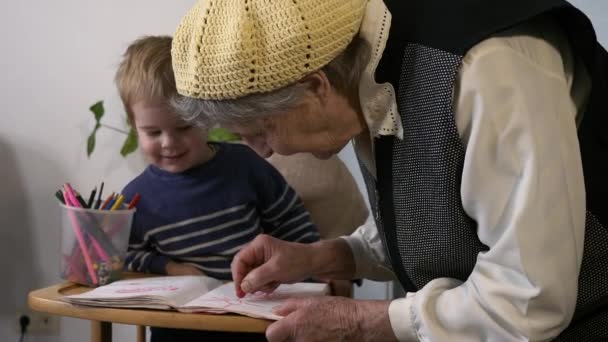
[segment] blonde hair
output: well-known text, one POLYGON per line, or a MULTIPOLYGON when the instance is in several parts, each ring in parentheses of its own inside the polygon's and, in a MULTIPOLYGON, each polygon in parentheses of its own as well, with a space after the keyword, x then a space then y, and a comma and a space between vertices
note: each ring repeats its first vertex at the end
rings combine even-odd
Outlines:
POLYGON ((171 59, 171 52, 172 38, 168 36, 145 36, 131 43, 124 54, 115 76, 115 83, 127 114, 129 124, 133 125, 133 113, 131 107, 136 101, 145 100, 161 101, 169 104, 171 98, 177 94, 176 86, 171 59))

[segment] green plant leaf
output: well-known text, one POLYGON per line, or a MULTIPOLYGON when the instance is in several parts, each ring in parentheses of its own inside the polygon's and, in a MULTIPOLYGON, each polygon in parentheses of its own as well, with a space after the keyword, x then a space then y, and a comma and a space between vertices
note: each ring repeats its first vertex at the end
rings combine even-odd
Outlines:
POLYGON ((93 130, 90 134, 87 139, 87 157, 90 158, 90 156, 93 152, 95 148, 96 142, 96 133, 100 126, 99 124, 96 124, 95 128, 93 130))
POLYGON ((216 127, 209 130, 208 139, 208 141, 215 142, 224 142, 237 141, 241 140, 240 136, 224 128, 218 127, 216 127))
POLYGON ((105 112, 104 106, 103 104, 103 100, 101 100, 92 105, 89 109, 94 115, 97 124, 99 124, 99 123, 105 112))
POLYGON ((121 155, 124 157, 133 152, 137 149, 138 145, 136 131, 131 127, 129 131, 129 133, 120 151, 121 155))

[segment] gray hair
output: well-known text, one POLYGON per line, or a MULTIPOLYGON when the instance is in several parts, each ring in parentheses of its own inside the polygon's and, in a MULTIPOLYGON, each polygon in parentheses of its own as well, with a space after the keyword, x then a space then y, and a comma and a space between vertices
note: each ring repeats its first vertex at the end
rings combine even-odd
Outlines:
MULTIPOLYGON (((298 106, 304 98, 307 86, 299 81, 292 84, 270 92, 247 95, 237 99, 215 100, 205 100, 181 96, 174 97, 171 102, 174 111, 184 119, 197 125, 210 127, 215 124, 240 123, 254 120, 261 117, 291 110, 298 106)), ((356 36, 343 52, 321 69, 327 76, 330 82, 339 94, 346 96, 351 104, 355 104, 358 99, 358 86, 361 75, 370 56, 370 48, 367 42, 356 36)))

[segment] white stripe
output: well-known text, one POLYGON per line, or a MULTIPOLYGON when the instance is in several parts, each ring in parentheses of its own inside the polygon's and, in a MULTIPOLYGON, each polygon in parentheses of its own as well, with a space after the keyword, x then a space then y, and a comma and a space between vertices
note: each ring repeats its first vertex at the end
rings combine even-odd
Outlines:
POLYGON ((157 227, 152 229, 145 233, 145 234, 143 239, 145 243, 149 238, 149 236, 174 228, 188 225, 194 223, 203 221, 219 217, 223 215, 233 213, 243 209, 248 205, 244 204, 242 205, 236 206, 226 209, 209 214, 166 225, 157 227))
POLYGON ((297 202, 298 198, 297 193, 296 195, 294 191, 293 196, 293 197, 291 201, 287 207, 280 213, 272 218, 269 218, 268 221, 273 222, 274 222, 284 215, 286 213, 290 211, 293 207, 296 202, 297 202))
POLYGON ((230 267, 220 268, 216 268, 206 267, 199 264, 193 263, 186 263, 188 262, 182 264, 187 265, 189 265, 203 271, 203 273, 213 272, 226 274, 231 273, 231 271, 230 267))
POLYGON ((229 249, 223 252, 234 255, 235 254, 239 251, 246 245, 250 242, 246 242, 242 244, 229 249))
POLYGON ((216 253, 216 255, 207 257, 203 256, 195 257, 197 256, 191 257, 178 257, 177 259, 197 262, 214 261, 219 261, 233 258, 235 254, 247 244, 250 242, 246 242, 226 250, 216 253))
POLYGON ((131 252, 132 254, 134 253, 133 259, 131 263, 131 264, 136 261, 138 261, 141 257, 142 255, 146 253, 146 251, 138 250, 140 251, 135 251, 131 252))
MULTIPOLYGON (((127 265, 127 269, 130 271, 136 271, 133 268, 133 263, 136 259, 135 255, 131 260, 131 262, 127 265)), ((132 251, 127 253, 127 257, 129 257, 129 254, 136 254, 141 252, 138 252, 132 251)))
MULTIPOLYGON (((283 223, 278 227, 277 227, 269 233, 273 236, 278 236, 279 234, 283 234, 285 231, 290 229, 290 225, 295 222, 303 218, 304 217, 308 217, 309 215, 308 211, 304 211, 302 214, 283 223)), ((310 220, 305 221, 310 223, 310 220)))
MULTIPOLYGON (((136 262, 138 262, 139 266, 141 267, 144 258, 150 254, 150 252, 142 251, 138 251, 131 262, 128 267, 129 270, 134 270, 133 268, 133 264, 136 262)), ((139 268, 135 269, 136 270, 140 269, 139 268)))
POLYGON ((231 260, 232 256, 233 255, 219 256, 213 255, 215 256, 201 257, 184 257, 176 258, 180 261, 197 262, 207 262, 220 261, 231 260))
POLYGON ((142 243, 138 244, 129 244, 128 248, 129 247, 131 249, 140 249, 144 247, 147 243, 147 241, 143 241, 142 243))
POLYGON ((308 232, 294 241, 295 242, 300 242, 304 240, 305 238, 309 237, 313 237, 317 239, 319 239, 319 234, 315 232, 308 232))
POLYGON ((193 265, 204 272, 210 272, 219 273, 230 274, 231 272, 231 271, 230 267, 224 268, 214 268, 206 267, 199 265, 193 265))
POLYGON ((288 192, 289 188, 289 187, 286 183, 284 192, 282 194, 279 199, 268 208, 262 211, 263 214, 266 214, 273 210, 277 205, 281 203, 288 192))
POLYGON ((176 242, 188 239, 199 236, 213 233, 226 228, 241 224, 250 220, 256 210, 254 207, 246 216, 240 219, 228 222, 223 223, 219 225, 209 228, 205 228, 198 231, 193 232, 186 234, 176 236, 162 240, 157 241, 159 245, 165 245, 176 242))
POLYGON ((278 228, 280 229, 289 225, 292 223, 301 219, 309 216, 309 212, 306 211, 301 214, 281 224, 282 225, 278 228))
POLYGON ((152 252, 147 252, 141 259, 140 263, 140 267, 145 263, 146 259, 150 257, 152 254, 152 252))
POLYGON ((190 265, 206 272, 209 271, 219 273, 231 273, 231 271, 230 267, 218 268, 207 267, 203 265, 191 263, 184 263, 190 265))
POLYGON ((211 241, 181 249, 172 251, 163 250, 159 248, 157 248, 159 252, 169 255, 183 255, 191 252, 198 249, 208 248, 208 247, 226 242, 252 233, 259 229, 257 224, 251 228, 238 233, 227 236, 221 239, 211 241))
POLYGON ((297 227, 293 230, 287 232, 286 234, 282 235, 279 237, 278 238, 283 240, 287 240, 288 237, 290 237, 296 233, 297 233, 307 228, 312 226, 312 224, 311 222, 307 222, 297 227))
POLYGON ((137 250, 128 250, 126 256, 128 258, 132 256, 133 255, 135 255, 141 251, 137 250))

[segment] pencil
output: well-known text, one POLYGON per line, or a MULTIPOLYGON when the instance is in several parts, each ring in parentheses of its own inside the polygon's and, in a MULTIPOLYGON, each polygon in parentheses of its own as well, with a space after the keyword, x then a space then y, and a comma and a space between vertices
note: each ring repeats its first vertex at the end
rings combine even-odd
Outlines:
POLYGON ((127 209, 131 209, 137 204, 141 197, 139 193, 136 193, 131 201, 128 205, 127 209))
MULTIPOLYGON (((76 239, 80 247, 89 274, 94 284, 97 284, 97 278, 90 255, 85 243, 84 234, 82 229, 79 224, 74 212, 70 209, 68 212, 70 220, 72 223, 72 227, 75 233, 76 239)), ((65 190, 65 195, 66 203, 74 207, 79 207, 79 203, 75 200, 72 188, 67 182, 64 186, 65 190)))
POLYGON ((112 206, 110 210, 115 210, 120 207, 122 203, 124 200, 124 196, 121 194, 120 194, 113 205, 112 206))
POLYGON ((101 206, 100 209, 102 209, 102 210, 106 208, 106 207, 110 202, 113 198, 114 196, 114 192, 112 192, 106 199, 101 206))
POLYGON ((64 186, 64 198, 66 201, 66 203, 70 205, 75 207, 79 207, 81 204, 77 199, 75 193, 73 189, 69 183, 65 183, 64 186))
POLYGON ((114 194, 112 198, 108 204, 104 208, 104 209, 109 210, 110 210, 116 201, 118 196, 118 194, 114 194))

